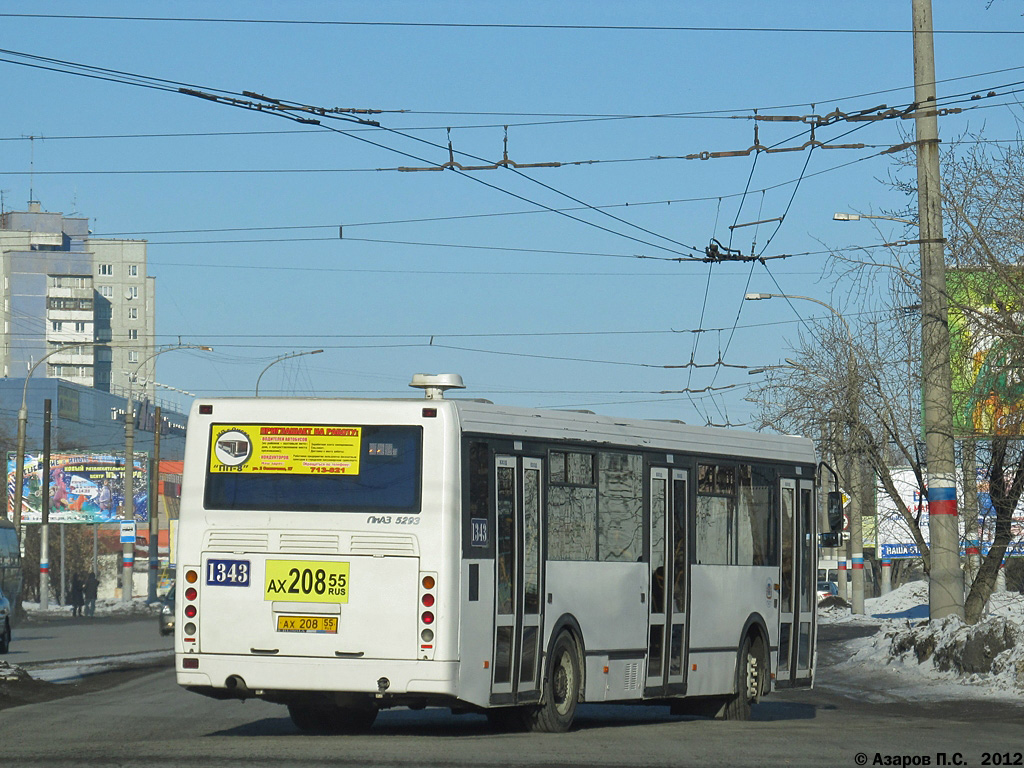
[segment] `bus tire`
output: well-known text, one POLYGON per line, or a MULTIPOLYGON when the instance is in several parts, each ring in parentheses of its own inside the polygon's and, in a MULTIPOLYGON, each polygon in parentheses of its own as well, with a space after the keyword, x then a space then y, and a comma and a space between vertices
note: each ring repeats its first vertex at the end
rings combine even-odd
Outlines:
POLYGON ((371 704, 365 706, 337 707, 332 710, 330 715, 331 723, 331 733, 338 734, 359 734, 369 731, 375 720, 378 712, 377 708, 371 704))
POLYGON ((9 621, 5 618, 4 623, 4 627, 2 632, 0 632, 0 654, 5 654, 9 651, 11 640, 11 629, 9 621))
POLYGON ((557 733, 567 731, 572 724, 582 685, 581 667, 576 643, 568 632, 562 632, 555 641, 549 657, 546 679, 540 705, 525 714, 524 721, 528 729, 535 732, 557 733))
POLYGON ((308 702, 292 702, 287 705, 289 715, 294 725, 303 733, 321 735, 331 733, 331 717, 324 707, 308 702))
POLYGON ((738 720, 745 721, 750 719, 751 705, 758 700, 760 693, 763 688, 763 679, 767 671, 762 647, 763 643, 760 638, 753 640, 748 636, 743 642, 737 659, 736 676, 736 693, 729 698, 722 711, 721 718, 727 720, 738 720))

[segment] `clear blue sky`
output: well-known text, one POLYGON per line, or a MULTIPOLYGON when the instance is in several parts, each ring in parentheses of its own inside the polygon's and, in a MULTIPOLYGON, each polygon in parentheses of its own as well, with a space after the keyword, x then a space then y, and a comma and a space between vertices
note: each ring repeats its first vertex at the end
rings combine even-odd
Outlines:
MULTIPOLYGON (((3 4, 0 48, 63 61, 173 82, 170 91, 66 73, 68 65, 0 53, 0 183, 6 209, 24 210, 31 186, 44 209, 89 217, 94 234, 148 239, 149 274, 157 278, 157 342, 213 344, 215 353, 173 352, 159 358, 159 382, 203 395, 251 394, 260 371, 279 355, 322 347, 326 352, 279 363, 262 379, 262 393, 406 396, 414 372, 460 372, 470 395, 518 405, 576 408, 633 417, 741 424, 751 418, 746 367, 780 363, 806 320, 825 312, 814 303, 742 302, 744 291, 798 293, 827 301, 855 321, 858 307, 845 300, 846 286, 823 274, 825 246, 870 245, 904 236, 903 229, 832 222, 833 211, 880 212, 909 204, 882 185, 893 161, 878 154, 913 130, 909 120, 835 124, 818 130, 818 141, 867 147, 701 160, 673 159, 703 152, 747 150, 754 142, 752 113, 802 116, 912 102, 911 35, 910 0, 772 3, 735 0, 679 2, 242 2, 153 4, 32 0, 3 4), (249 91, 309 106, 382 109, 379 129, 325 118, 328 130, 176 93, 178 83, 219 94, 249 91), (506 124, 509 159, 522 164, 562 162, 561 168, 399 173, 398 168, 446 162, 448 127, 459 163, 481 165, 500 160, 506 124), (748 255, 807 254, 757 263, 708 265, 694 260, 713 238, 748 255), (96 16, 156 16, 224 21, 59 18, 84 13, 96 16), (729 225, 780 218, 784 221, 732 230, 729 225), (658 393, 709 387, 714 393, 658 393)), ((943 139, 984 128, 988 139, 1013 139, 1019 129, 1024 61, 1024 2, 1006 0, 933 0, 938 96, 974 109, 940 119, 943 139), (997 97, 964 102, 954 95, 991 92, 997 97), (1019 34, 951 34, 968 30, 1019 34)), ((798 146, 810 139, 801 123, 760 122, 762 146, 798 146)))

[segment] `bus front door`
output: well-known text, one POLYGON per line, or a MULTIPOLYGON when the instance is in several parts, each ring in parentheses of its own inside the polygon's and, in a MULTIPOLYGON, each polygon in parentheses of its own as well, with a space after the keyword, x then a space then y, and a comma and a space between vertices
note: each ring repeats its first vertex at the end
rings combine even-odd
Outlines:
POLYGON ((814 637, 814 618, 816 591, 816 565, 814 487, 812 481, 783 478, 780 482, 781 524, 781 549, 780 626, 776 682, 781 686, 809 685, 812 677, 814 637))
POLYGON ((497 456, 495 460, 496 546, 495 569, 495 629, 491 692, 493 703, 531 703, 540 700, 539 681, 540 643, 542 634, 541 567, 541 525, 542 461, 536 458, 497 456))
POLYGON ((652 696, 684 693, 686 684, 688 568, 687 537, 688 473, 684 470, 654 467, 650 471, 650 559, 649 640, 645 696, 652 696))

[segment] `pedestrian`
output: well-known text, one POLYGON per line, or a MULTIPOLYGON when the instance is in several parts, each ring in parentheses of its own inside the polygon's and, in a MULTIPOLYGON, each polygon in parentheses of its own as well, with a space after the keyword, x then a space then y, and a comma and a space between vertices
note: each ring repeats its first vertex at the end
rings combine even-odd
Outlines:
POLYGON ((90 572, 85 580, 84 585, 85 615, 89 617, 94 617, 99 581, 95 572, 90 572))
POLYGON ((70 591, 71 593, 72 615, 81 617, 85 600, 85 581, 80 573, 75 573, 72 578, 70 591))

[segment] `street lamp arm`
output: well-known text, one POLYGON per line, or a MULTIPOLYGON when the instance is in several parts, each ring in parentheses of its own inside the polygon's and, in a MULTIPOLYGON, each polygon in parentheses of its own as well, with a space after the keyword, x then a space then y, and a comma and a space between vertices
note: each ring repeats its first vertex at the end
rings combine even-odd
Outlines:
POLYGON ((878 219, 894 221, 912 226, 918 226, 918 223, 910 220, 901 218, 881 215, 872 215, 841 212, 837 212, 833 214, 833 220, 840 221, 858 221, 861 219, 878 219))
POLYGON ((261 379, 268 369, 274 365, 285 360, 306 355, 313 355, 323 353, 323 349, 295 352, 283 355, 273 360, 262 370, 257 379, 255 387, 255 396, 259 397, 259 387, 261 379))
POLYGON ((852 332, 847 322, 840 312, 830 305, 818 299, 811 297, 799 295, 764 293, 747 293, 744 297, 745 300, 762 300, 774 298, 799 299, 814 302, 826 308, 832 313, 841 321, 852 345, 853 339, 852 332))

